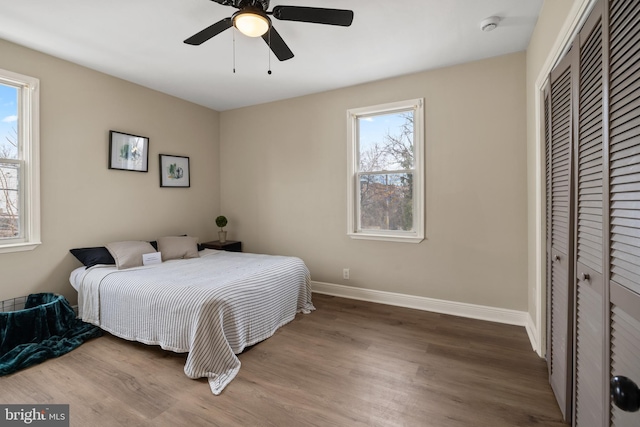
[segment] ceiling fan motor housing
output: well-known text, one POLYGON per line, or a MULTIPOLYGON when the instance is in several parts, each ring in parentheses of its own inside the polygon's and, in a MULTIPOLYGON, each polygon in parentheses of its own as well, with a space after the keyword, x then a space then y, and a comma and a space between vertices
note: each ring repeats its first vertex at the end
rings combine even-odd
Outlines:
POLYGON ((224 5, 230 5, 236 8, 241 9, 247 7, 253 7, 261 9, 263 11, 267 10, 269 6, 269 0, 223 0, 217 1, 219 0, 213 0, 224 5))

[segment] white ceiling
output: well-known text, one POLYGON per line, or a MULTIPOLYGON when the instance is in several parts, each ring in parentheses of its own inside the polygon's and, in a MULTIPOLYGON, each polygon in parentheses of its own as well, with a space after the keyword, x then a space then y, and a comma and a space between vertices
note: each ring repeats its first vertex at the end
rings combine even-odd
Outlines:
POLYGON ((183 40, 219 20, 231 15, 236 9, 206 0, 0 0, 0 37, 24 46, 220 111, 278 100, 525 50, 539 14, 543 0, 272 0, 269 10, 278 5, 310 6, 353 10, 355 16, 351 28, 272 19, 273 24, 295 55, 293 59, 281 63, 271 54, 271 75, 266 74, 269 68, 268 47, 261 38, 251 39, 231 28, 199 46, 184 45, 183 40), (499 27, 491 32, 481 32, 480 22, 493 14, 502 18, 499 27), (234 31, 236 70, 233 74, 233 35, 234 31))

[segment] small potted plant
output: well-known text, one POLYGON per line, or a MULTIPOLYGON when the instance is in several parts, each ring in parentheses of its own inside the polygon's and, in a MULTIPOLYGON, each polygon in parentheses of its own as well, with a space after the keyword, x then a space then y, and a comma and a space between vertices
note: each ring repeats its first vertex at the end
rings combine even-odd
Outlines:
POLYGON ((226 236, 227 232, 223 229, 227 224, 228 222, 226 217, 221 215, 222 216, 218 216, 215 220, 216 225, 221 229, 218 233, 220 243, 225 243, 226 241, 226 236))

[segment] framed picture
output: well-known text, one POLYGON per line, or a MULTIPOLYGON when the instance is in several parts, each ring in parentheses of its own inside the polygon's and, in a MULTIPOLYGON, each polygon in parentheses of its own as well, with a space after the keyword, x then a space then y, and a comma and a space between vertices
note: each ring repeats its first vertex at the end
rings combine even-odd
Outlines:
POLYGON ((149 138, 115 131, 111 130, 109 138, 109 169, 124 170, 142 172, 148 172, 149 138))
POLYGON ((160 164, 160 187, 190 187, 190 178, 189 157, 188 157, 159 154, 160 164))

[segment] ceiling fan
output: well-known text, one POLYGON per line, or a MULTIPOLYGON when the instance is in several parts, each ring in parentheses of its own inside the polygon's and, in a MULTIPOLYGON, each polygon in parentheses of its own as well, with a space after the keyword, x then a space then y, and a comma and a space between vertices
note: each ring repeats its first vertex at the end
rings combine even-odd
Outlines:
POLYGON ((250 37, 262 37, 280 61, 291 59, 294 55, 272 24, 268 14, 279 20, 306 22, 343 26, 350 26, 353 20, 353 11, 348 10, 295 6, 275 6, 272 11, 268 12, 269 0, 212 0, 224 6, 231 6, 239 10, 230 17, 222 19, 185 40, 184 43, 192 45, 199 45, 229 28, 234 26, 242 33, 250 37))

